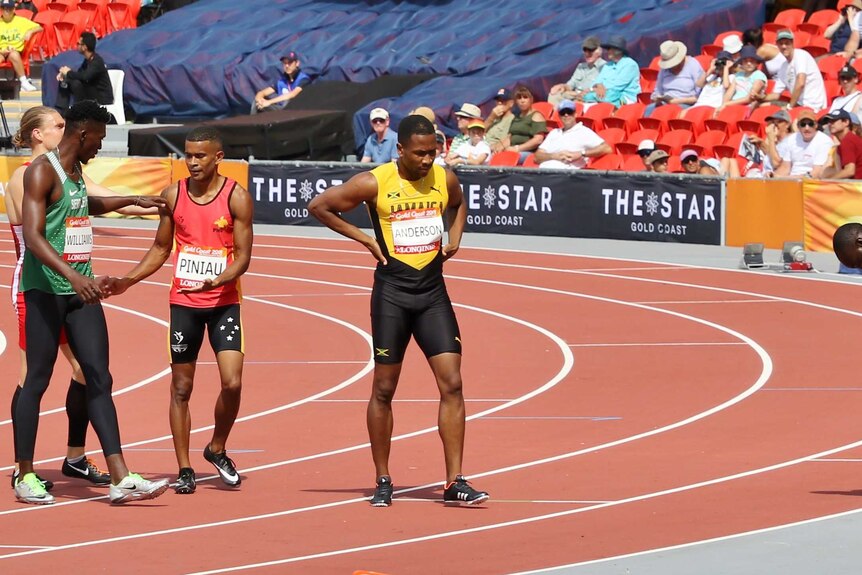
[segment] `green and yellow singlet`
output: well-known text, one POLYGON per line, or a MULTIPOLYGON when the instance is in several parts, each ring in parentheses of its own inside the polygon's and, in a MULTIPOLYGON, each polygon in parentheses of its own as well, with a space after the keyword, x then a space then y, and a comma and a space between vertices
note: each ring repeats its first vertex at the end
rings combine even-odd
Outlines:
POLYGON ((388 262, 386 266, 378 264, 375 274, 375 279, 408 289, 423 289, 435 285, 442 279, 442 254, 441 250, 444 233, 443 217, 449 200, 444 167, 434 165, 427 175, 418 181, 410 181, 400 178, 396 162, 389 162, 370 171, 377 181, 378 189, 375 206, 369 205, 369 213, 378 243, 388 262))

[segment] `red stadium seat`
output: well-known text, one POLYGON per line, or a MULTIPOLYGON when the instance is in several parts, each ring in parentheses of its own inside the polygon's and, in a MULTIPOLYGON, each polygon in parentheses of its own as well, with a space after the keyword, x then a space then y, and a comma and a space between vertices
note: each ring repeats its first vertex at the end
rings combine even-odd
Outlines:
POLYGON ((90 16, 88 20, 87 27, 93 31, 97 37, 102 37, 107 34, 108 26, 108 17, 107 10, 108 0, 87 0, 81 2, 78 6, 79 10, 87 12, 90 16))
POLYGON ((710 157, 714 154, 713 150, 714 146, 723 144, 727 139, 727 134, 722 131, 716 131, 706 131, 697 136, 695 143, 700 149, 699 155, 702 157, 710 157))
POLYGON ((33 11, 28 9, 16 9, 15 11, 15 15, 31 20, 33 19, 34 15, 35 15, 33 11))
POLYGON ((714 45, 722 46, 724 38, 728 36, 733 35, 742 36, 742 32, 737 30, 729 30, 718 34, 715 38, 713 42, 714 45))
POLYGON ((657 130, 649 129, 642 129, 630 134, 626 141, 618 143, 616 146, 618 152, 624 155, 636 155, 639 144, 644 140, 651 140, 655 142, 659 138, 659 133, 657 130))
POLYGON ((831 47, 831 41, 825 38, 812 36, 807 44, 801 47, 813 57, 816 58, 829 54, 831 47))
POLYGON ((707 130, 722 130, 729 134, 733 133, 737 130, 736 123, 740 120, 745 119, 750 110, 746 105, 729 105, 722 109, 715 118, 705 120, 704 125, 707 130))
POLYGON ((735 157, 738 153, 740 143, 744 134, 742 132, 738 132, 729 137, 727 141, 723 144, 713 146, 713 152, 718 159, 729 157, 735 157))
POLYGON ((716 55, 723 49, 722 45, 711 44, 707 44, 702 46, 702 55, 711 58, 715 58, 716 55))
POLYGON ((516 151, 504 151, 498 152, 492 155, 488 165, 495 166, 517 166, 520 157, 520 153, 516 151))
POLYGON ((112 2, 107 5, 108 11, 108 19, 107 32, 111 33, 119 30, 133 28, 135 25, 131 18, 131 11, 128 4, 117 2, 112 2))
POLYGON ((625 129, 626 133, 630 133, 638 129, 637 120, 642 117, 645 105, 640 102, 624 105, 617 109, 613 116, 605 118, 603 122, 605 128, 620 128, 625 129))
POLYGON ((665 149, 672 155, 678 155, 682 150, 684 146, 692 143, 694 139, 692 132, 688 130, 671 130, 662 135, 656 143, 657 148, 665 149))
POLYGON ((535 155, 536 154, 530 154, 525 160, 523 164, 521 165, 524 167, 538 167, 539 165, 536 160, 535 155))
POLYGON ((706 54, 701 54, 694 57, 700 64, 704 71, 708 70, 715 56, 710 56, 706 54))
POLYGON ((620 128, 605 128, 597 133, 604 141, 612 147, 614 147, 617 143, 625 141, 627 134, 625 130, 620 128))
POLYGON ((38 52, 42 61, 44 61, 59 53, 56 35, 54 28, 54 24, 59 20, 59 16, 56 12, 46 11, 40 11, 34 17, 34 21, 42 26, 43 31, 40 35, 35 47, 34 52, 38 52))
POLYGON ((817 64, 819 69, 823 75, 824 79, 837 79, 839 70, 847 64, 847 60, 842 56, 836 54, 828 56, 817 61, 817 64))
POLYGON ((815 36, 822 36, 825 30, 835 22, 839 16, 839 12, 833 9, 826 9, 813 12, 806 22, 797 25, 797 30, 805 31, 815 36))
POLYGON ((794 8, 792 9, 786 9, 776 14, 774 21, 764 24, 763 28, 766 30, 772 30, 777 32, 783 29, 795 30, 798 24, 802 23, 805 19, 806 13, 804 10, 794 8))
POLYGON ((628 172, 642 172, 646 169, 640 156, 635 154, 630 156, 625 157, 621 169, 628 172))
POLYGON ((605 118, 613 115, 615 108, 613 104, 605 102, 599 102, 601 103, 596 103, 586 109, 581 116, 578 116, 577 120, 587 124, 586 119, 591 120, 591 128, 596 132, 603 129, 603 121, 605 118))
POLYGON ((655 108, 649 117, 643 117, 638 120, 638 124, 641 129, 655 129, 661 131, 667 131, 667 120, 679 117, 682 110, 680 106, 673 104, 665 104, 655 108))
MULTIPOLYGON (((546 101, 535 101, 533 104, 533 110, 540 112, 545 119, 546 125, 549 129, 559 128, 561 125, 557 111, 552 104, 546 101)), ((579 104, 581 103, 576 103, 576 111, 579 104)))
POLYGON ((675 155, 671 155, 668 159, 668 173, 684 173, 682 166, 681 161, 679 157, 675 155))
POLYGON ((648 67, 657 71, 661 70, 660 69, 659 66, 660 58, 661 60, 660 54, 659 56, 655 56, 651 61, 648 67))
POLYGON ((705 131, 704 122, 708 119, 712 118, 715 112, 715 108, 708 106, 699 106, 682 111, 682 117, 670 119, 667 123, 669 129, 673 130, 680 129, 686 129, 692 131, 695 136, 705 131))
POLYGON ((622 164, 622 159, 619 155, 612 153, 594 158, 591 157, 586 169, 597 170, 605 170, 609 171, 614 170, 619 170, 622 164))

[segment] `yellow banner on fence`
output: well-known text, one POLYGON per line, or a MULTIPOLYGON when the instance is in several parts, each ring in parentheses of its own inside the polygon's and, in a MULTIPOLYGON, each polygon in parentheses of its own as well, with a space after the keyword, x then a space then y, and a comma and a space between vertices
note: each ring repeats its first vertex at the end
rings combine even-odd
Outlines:
POLYGON ((827 252, 832 250, 832 235, 839 226, 850 221, 862 221, 862 182, 849 182, 807 180, 803 181, 803 200, 805 248, 809 250, 827 252))

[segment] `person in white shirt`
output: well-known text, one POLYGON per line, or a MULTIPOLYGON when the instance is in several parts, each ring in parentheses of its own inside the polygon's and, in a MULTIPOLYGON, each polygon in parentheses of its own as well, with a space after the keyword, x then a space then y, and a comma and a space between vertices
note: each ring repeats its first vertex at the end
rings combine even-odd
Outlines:
POLYGON ((782 162, 775 170, 775 176, 780 177, 805 177, 820 178, 826 166, 830 162, 833 143, 832 138, 822 132, 818 131, 816 114, 808 110, 803 110, 797 117, 797 125, 799 132, 785 139, 787 143, 780 148, 782 162))
POLYGON ((778 48, 786 61, 779 70, 773 92, 765 96, 754 96, 754 100, 761 102, 770 102, 779 100, 781 93, 786 89, 790 91, 789 107, 802 106, 810 108, 816 112, 827 107, 827 99, 825 87, 822 75, 813 57, 806 50, 794 48, 794 32, 785 29, 778 32, 777 37, 778 48))
MULTIPOLYGON (((707 69, 700 76, 696 81, 696 86, 701 90, 697 100, 689 109, 701 106, 706 106, 718 108, 722 106, 727 92, 732 92, 734 79, 730 71, 733 66, 732 55, 726 51, 720 51, 707 69)), ((685 117, 685 109, 680 117, 685 117)))
POLYGON ((484 140, 485 128, 485 123, 480 119, 470 120, 467 126, 467 133, 469 140, 458 148, 456 152, 457 156, 453 160, 451 151, 447 160, 447 165, 451 166, 460 165, 483 165, 488 164, 491 156, 491 150, 489 144, 484 140))
POLYGON ((564 100, 559 104, 558 111, 562 126, 551 131, 535 153, 535 159, 540 168, 567 169, 580 169, 586 167, 588 158, 598 157, 610 153, 613 148, 591 129, 576 121, 575 116, 575 103, 569 100, 564 100))
POLYGON ((858 114, 862 103, 862 93, 858 88, 858 73, 855 68, 849 65, 845 65, 838 73, 838 80, 844 95, 835 97, 829 109, 830 113, 843 109, 849 112, 858 114))

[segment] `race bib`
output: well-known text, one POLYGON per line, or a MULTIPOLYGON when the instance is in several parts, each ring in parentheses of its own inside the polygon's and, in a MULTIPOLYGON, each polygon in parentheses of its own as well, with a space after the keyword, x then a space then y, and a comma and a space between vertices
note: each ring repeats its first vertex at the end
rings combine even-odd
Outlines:
POLYGON ((214 248, 185 245, 178 254, 177 263, 175 270, 176 285, 179 289, 199 287, 207 279, 213 279, 222 273, 227 266, 227 260, 228 252, 226 248, 214 248))
POLYGON ((65 242, 63 256, 64 261, 68 263, 85 263, 90 261, 93 244, 93 237, 91 223, 89 217, 70 217, 65 220, 65 242))
POLYGON ((394 253, 399 254, 421 254, 439 250, 444 232, 442 217, 436 209, 412 209, 391 213, 391 225, 394 253))

